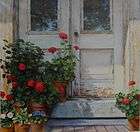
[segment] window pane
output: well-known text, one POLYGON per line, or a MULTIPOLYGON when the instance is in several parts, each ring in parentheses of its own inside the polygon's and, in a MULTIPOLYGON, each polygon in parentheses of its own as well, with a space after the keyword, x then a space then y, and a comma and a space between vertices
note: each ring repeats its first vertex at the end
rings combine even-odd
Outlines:
POLYGON ((83 28, 85 31, 102 32, 110 32, 111 28, 110 23, 110 0, 84 0, 84 5, 83 9, 84 7, 83 15, 84 19, 83 20, 83 28))
POLYGON ((57 0, 31 0, 31 30, 34 31, 56 31, 57 29, 57 9, 58 3, 57 5, 57 0))

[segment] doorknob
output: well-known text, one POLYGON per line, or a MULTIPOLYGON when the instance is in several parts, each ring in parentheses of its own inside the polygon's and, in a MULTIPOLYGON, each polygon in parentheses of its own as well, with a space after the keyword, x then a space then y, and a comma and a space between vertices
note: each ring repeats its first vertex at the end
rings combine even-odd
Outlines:
POLYGON ((79 37, 79 33, 78 32, 74 32, 74 37, 79 37))

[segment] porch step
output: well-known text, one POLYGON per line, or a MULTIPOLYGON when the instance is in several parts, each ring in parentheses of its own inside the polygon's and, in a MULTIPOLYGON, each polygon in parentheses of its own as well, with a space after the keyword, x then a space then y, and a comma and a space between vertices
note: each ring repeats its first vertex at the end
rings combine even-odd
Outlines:
POLYGON ((81 126, 97 126, 95 125, 105 126, 110 125, 108 126, 113 125, 127 125, 127 119, 50 119, 45 126, 50 127, 66 127, 70 126, 74 127, 81 126))
POLYGON ((119 110, 115 107, 115 99, 106 99, 96 100, 92 99, 90 100, 82 98, 81 98, 74 100, 70 100, 63 103, 59 103, 54 109, 51 116, 53 118, 106 118, 110 117, 112 118, 121 117, 125 117, 125 115, 119 110))

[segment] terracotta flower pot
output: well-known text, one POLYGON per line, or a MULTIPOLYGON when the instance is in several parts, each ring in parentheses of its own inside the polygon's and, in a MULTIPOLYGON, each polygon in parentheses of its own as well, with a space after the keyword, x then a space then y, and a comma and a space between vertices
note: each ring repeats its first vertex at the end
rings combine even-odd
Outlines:
POLYGON ((11 128, 0 128, 0 132, 14 132, 14 127, 9 127, 11 128))
POLYGON ((42 124, 31 124, 31 132, 45 132, 44 127, 44 125, 42 124))
POLYGON ((46 106, 47 105, 43 104, 36 103, 35 102, 30 104, 31 109, 32 113, 34 111, 46 111, 46 106))
POLYGON ((56 90, 59 94, 59 98, 60 102, 65 102, 67 99, 67 89, 66 89, 68 85, 68 81, 62 81, 64 82, 60 81, 54 81, 53 84, 56 90))
POLYGON ((19 124, 15 124, 15 132, 29 132, 30 126, 31 125, 25 124, 26 125, 19 124))
POLYGON ((138 116, 132 119, 128 119, 128 124, 130 131, 136 131, 140 130, 140 116, 138 116))

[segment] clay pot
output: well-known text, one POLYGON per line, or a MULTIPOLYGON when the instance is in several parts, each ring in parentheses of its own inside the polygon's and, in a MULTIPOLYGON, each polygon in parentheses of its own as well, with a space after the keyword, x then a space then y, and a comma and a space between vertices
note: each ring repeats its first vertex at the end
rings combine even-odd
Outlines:
POLYGON ((54 81, 53 84, 56 90, 59 94, 59 98, 60 102, 65 102, 67 99, 67 91, 68 81, 62 81, 64 82, 60 81, 54 81))
POLYGON ((130 131, 136 131, 140 130, 140 116, 138 116, 132 119, 128 119, 128 124, 130 131))
POLYGON ((2 128, 4 127, 0 128, 0 132, 14 132, 14 127, 6 128, 2 128))
POLYGON ((31 124, 31 132, 45 132, 44 125, 42 124, 31 124))
POLYGON ((25 124, 26 125, 19 124, 15 124, 15 132, 29 132, 30 126, 31 125, 25 124))
POLYGON ((45 104, 41 104, 37 103, 33 102, 35 103, 31 103, 30 106, 32 112, 35 111, 46 111, 46 105, 45 104))

